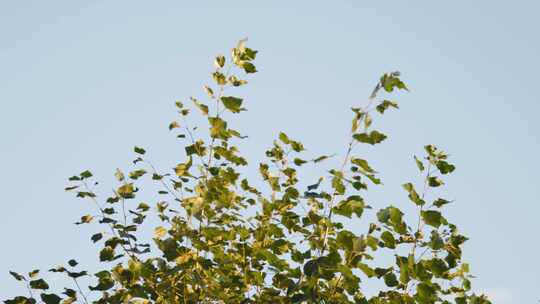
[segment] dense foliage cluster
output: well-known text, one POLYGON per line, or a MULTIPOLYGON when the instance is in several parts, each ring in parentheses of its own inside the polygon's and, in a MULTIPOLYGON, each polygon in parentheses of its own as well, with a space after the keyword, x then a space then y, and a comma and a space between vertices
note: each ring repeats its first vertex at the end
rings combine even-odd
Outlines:
POLYGON ((317 166, 330 156, 306 158, 303 144, 282 132, 266 153, 267 160, 257 165, 261 176, 253 182, 240 169, 249 164, 235 145, 245 137, 231 127, 227 120, 246 110, 240 97, 224 94, 234 88, 246 85, 245 75, 257 72, 254 62, 257 52, 240 41, 227 59, 223 56, 215 57, 214 86, 204 86, 208 102, 191 97, 189 105, 177 101, 178 120, 170 123, 169 129, 185 142, 185 158, 170 172, 159 172, 148 159, 143 148, 135 147, 134 169, 130 172, 115 171, 118 183, 109 197, 101 198, 95 192, 92 172, 85 171, 69 179, 68 191, 95 204, 96 213, 82 216, 77 224, 98 223, 108 231, 91 235, 92 242, 101 244, 99 258, 105 269, 92 274, 79 268, 76 259, 49 270, 66 276, 73 284, 54 293, 37 269, 25 275, 11 272, 14 278, 27 285, 30 294, 3 301, 7 304, 38 303, 269 303, 431 303, 490 304, 486 297, 472 294, 468 264, 462 261, 462 246, 467 239, 443 215, 444 207, 452 201, 430 194, 444 184, 443 177, 456 169, 444 152, 431 145, 425 146, 425 157, 413 157, 424 182, 419 185, 403 183, 404 193, 418 211, 408 223, 403 211, 392 205, 374 211, 373 222, 367 222, 365 213, 372 210, 364 198, 369 186, 382 184, 377 172, 357 151, 357 146, 381 144, 388 136, 372 128, 373 117, 398 108, 398 103, 378 96, 407 88, 397 72, 383 74, 363 108, 354 108, 349 141, 340 166, 327 172, 314 184, 299 183, 298 174, 304 166, 317 166), (144 178, 157 182, 160 188, 157 203, 139 202, 144 178), (139 230, 149 215, 156 215, 160 223, 153 231, 153 244, 144 243, 139 230), (202 115, 208 123, 207 134, 190 125, 191 115, 202 115), (375 291, 365 288, 367 283, 378 287, 375 291))

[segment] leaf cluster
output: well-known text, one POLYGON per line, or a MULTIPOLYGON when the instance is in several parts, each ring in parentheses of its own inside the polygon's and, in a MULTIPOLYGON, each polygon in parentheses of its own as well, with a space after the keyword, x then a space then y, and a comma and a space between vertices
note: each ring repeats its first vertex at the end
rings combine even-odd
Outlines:
POLYGON ((79 198, 91 201, 95 207, 94 213, 83 215, 76 225, 95 225, 102 229, 89 237, 99 248, 97 256, 104 269, 91 275, 73 260, 49 270, 67 277, 73 283, 59 292, 50 292, 51 288, 36 269, 26 275, 10 272, 15 279, 27 285, 30 294, 3 301, 7 304, 38 303, 54 304, 87 303, 351 303, 365 304, 400 303, 453 303, 487 304, 489 299, 471 292, 471 277, 468 264, 462 260, 462 247, 467 238, 443 215, 444 207, 452 201, 433 194, 445 184, 442 177, 456 170, 446 154, 432 145, 425 146, 425 156, 414 160, 424 180, 422 185, 402 184, 406 195, 417 211, 407 223, 403 210, 392 205, 374 211, 365 199, 368 187, 383 185, 379 174, 358 151, 358 146, 382 144, 388 136, 373 127, 374 117, 398 108, 398 103, 378 96, 408 89, 397 72, 383 74, 363 108, 354 108, 348 144, 341 166, 323 173, 316 183, 303 187, 297 176, 307 166, 316 166, 331 156, 307 157, 304 145, 282 132, 267 150, 265 161, 258 163, 259 177, 255 179, 244 176, 242 168, 248 166, 248 159, 241 155, 238 145, 245 137, 231 127, 238 114, 244 111, 244 98, 232 94, 231 90, 247 85, 246 76, 258 72, 254 62, 259 52, 246 46, 244 39, 233 48, 229 57, 216 56, 211 77, 213 84, 204 86, 205 100, 191 96, 189 104, 177 100, 178 119, 168 124, 169 128, 184 145, 185 156, 167 172, 158 171, 150 161, 144 148, 134 147, 133 169, 125 172, 119 169, 114 172, 117 182, 110 194, 104 197, 96 193, 94 175, 88 170, 69 178, 70 184, 66 189, 79 198), (156 183, 159 189, 154 202, 139 201, 144 181, 156 183), (150 215, 158 219, 159 225, 152 228, 153 236, 150 241, 142 236, 143 224, 150 215), (370 281, 380 281, 383 287, 375 293, 368 293, 364 287, 370 281), (191 126, 189 121, 194 117, 203 117, 207 124, 204 129, 191 126), (365 212, 374 212, 375 220, 367 223, 365 212), (392 263, 383 262, 380 256, 393 255, 392 263), (348 230, 349 224, 366 229, 348 230))

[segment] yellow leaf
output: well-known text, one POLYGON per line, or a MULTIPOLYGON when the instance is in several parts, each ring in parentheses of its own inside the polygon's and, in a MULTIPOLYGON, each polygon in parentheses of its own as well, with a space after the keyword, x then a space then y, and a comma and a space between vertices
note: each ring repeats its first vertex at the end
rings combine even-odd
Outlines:
POLYGON ((159 226, 154 229, 154 234, 155 238, 156 238, 160 239, 166 235, 167 231, 164 227, 159 226))

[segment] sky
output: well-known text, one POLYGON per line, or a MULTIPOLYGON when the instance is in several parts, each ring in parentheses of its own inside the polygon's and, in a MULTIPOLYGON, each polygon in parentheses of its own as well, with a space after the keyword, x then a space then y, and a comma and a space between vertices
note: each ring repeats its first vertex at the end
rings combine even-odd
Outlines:
POLYGON ((0 173, 1 204, 0 221, 0 300, 25 291, 8 274, 8 270, 27 272, 35 267, 46 269, 76 257, 86 265, 96 265, 96 248, 88 240, 96 227, 76 227, 72 224, 92 207, 64 192, 67 177, 90 168, 100 180, 103 192, 109 191, 115 168, 130 168, 134 144, 145 147, 158 166, 165 168, 180 158, 182 147, 167 130, 168 123, 175 117, 174 101, 203 95, 202 85, 209 83, 214 55, 228 52, 238 39, 249 37, 249 45, 260 51, 256 62, 259 71, 239 94, 245 97, 245 105, 248 109, 235 124, 250 136, 245 145, 244 155, 260 158, 280 130, 302 140, 311 153, 342 153, 351 117, 350 106, 362 106, 381 73, 400 70, 411 92, 395 96, 402 108, 377 121, 377 126, 391 137, 375 151, 365 151, 382 176, 386 187, 372 195, 373 207, 408 203, 400 185, 417 177, 412 155, 421 155, 423 145, 432 143, 449 152, 458 170, 447 180, 447 192, 457 201, 449 207, 447 216, 471 239, 465 247, 465 256, 475 277, 474 289, 491 294, 494 304, 535 303, 540 297, 539 237, 540 191, 539 179, 540 131, 538 87, 540 43, 537 1, 274 1, 261 4, 254 1, 94 1, 0 1, 0 132, 2 169, 0 173))

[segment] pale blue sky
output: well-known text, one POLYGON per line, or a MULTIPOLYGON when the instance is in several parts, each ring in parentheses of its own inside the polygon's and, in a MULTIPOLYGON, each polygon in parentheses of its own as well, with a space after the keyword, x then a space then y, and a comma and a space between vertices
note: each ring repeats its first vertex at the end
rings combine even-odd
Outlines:
POLYGON ((399 96, 401 110, 385 117, 379 127, 390 134, 390 139, 375 152, 368 153, 387 184, 383 193, 374 193, 372 205, 406 204, 406 197, 399 186, 416 175, 412 157, 425 144, 434 142, 450 152, 459 170, 448 181, 448 192, 456 201, 447 215, 471 238, 464 253, 477 277, 474 288, 492 293, 495 303, 534 303, 540 296, 540 268, 538 261, 540 222, 540 191, 538 173, 540 166, 538 75, 540 71, 539 5, 537 1, 277 1, 261 6, 255 1, 196 1, 197 5, 182 5, 180 1, 93 1, 0 1, 0 116, 2 208, 0 215, 0 240, 3 247, 0 265, 0 299, 24 291, 7 276, 8 269, 27 271, 34 267, 47 268, 77 256, 87 265, 95 265, 95 248, 88 243, 93 227, 76 228, 72 223, 90 207, 62 192, 67 177, 89 167, 102 182, 104 192, 109 190, 115 167, 129 168, 133 144, 146 146, 157 164, 166 167, 179 158, 180 148, 165 128, 174 116, 173 100, 202 94, 201 86, 207 82, 213 56, 228 51, 238 38, 249 37, 249 44, 260 51, 257 73, 241 95, 246 96, 247 111, 236 124, 250 136, 243 154, 259 157, 280 129, 303 141, 313 153, 341 152, 351 115, 348 107, 362 103, 381 73, 400 69, 412 92, 399 96))

